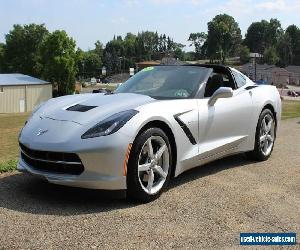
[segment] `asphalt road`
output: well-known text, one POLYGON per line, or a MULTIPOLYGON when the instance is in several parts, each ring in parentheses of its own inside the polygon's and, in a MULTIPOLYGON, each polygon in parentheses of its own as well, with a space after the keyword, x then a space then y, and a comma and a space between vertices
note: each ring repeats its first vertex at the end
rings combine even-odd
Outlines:
MULTIPOLYGON (((141 205, 131 203, 125 200, 118 200, 107 197, 103 198, 99 192, 63 187, 52 185, 29 175, 14 173, 0 175, 0 249, 141 249, 252 249, 239 246, 239 232, 297 232, 299 242, 300 232, 300 119, 282 121, 273 156, 266 162, 255 163, 247 160, 241 155, 230 157, 190 171, 173 180, 170 189, 157 200, 151 203, 141 205)), ((300 245, 290 249, 300 249, 300 245)), ((258 249, 271 249, 260 247, 258 249)))

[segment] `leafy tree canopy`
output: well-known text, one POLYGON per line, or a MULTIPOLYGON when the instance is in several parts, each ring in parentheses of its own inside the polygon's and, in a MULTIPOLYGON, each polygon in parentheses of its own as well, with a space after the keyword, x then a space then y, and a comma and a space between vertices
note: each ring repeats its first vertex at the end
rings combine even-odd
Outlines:
POLYGON ((264 59, 267 64, 272 65, 276 64, 279 60, 279 59, 276 49, 274 47, 270 47, 266 49, 264 53, 264 59))
POLYGON ((196 55, 197 59, 201 59, 204 53, 203 52, 203 46, 207 38, 207 34, 203 32, 199 32, 201 33, 191 33, 189 37, 188 41, 193 42, 189 45, 192 46, 196 47, 195 48, 196 55))
POLYGON ((5 45, 2 43, 0 43, 0 72, 3 72, 5 67, 4 64, 5 60, 4 62, 4 49, 5 45))
POLYGON ((266 48, 272 47, 276 46, 276 45, 280 38, 283 33, 283 31, 281 27, 281 22, 276 19, 270 19, 270 21, 263 20, 259 22, 253 22, 249 27, 246 34, 244 43, 247 45, 251 52, 257 52, 263 54, 266 48))
POLYGON ((241 46, 240 48, 239 55, 241 63, 246 63, 250 61, 250 49, 246 46, 241 46))
POLYGON ((213 18, 208 24, 207 50, 207 54, 211 61, 217 59, 221 59, 221 62, 224 64, 227 57, 235 54, 236 48, 240 45, 242 37, 241 36, 241 31, 238 24, 233 17, 226 14, 221 14, 213 18))
POLYGON ((46 37, 40 47, 39 68, 43 77, 49 81, 58 83, 58 90, 60 95, 69 94, 73 92, 74 88, 75 78, 77 71, 77 61, 76 63, 77 55, 75 48, 76 48, 76 44, 74 40, 68 36, 66 32, 57 30, 52 33, 46 37))
POLYGON ((12 30, 6 35, 6 41, 4 49, 5 57, 5 68, 7 72, 17 72, 34 76, 38 76, 37 69, 36 71, 37 53, 39 48, 44 39, 49 33, 44 24, 39 25, 37 24, 30 24, 28 25, 14 25, 12 30))
POLYGON ((291 25, 289 26, 288 26, 285 32, 285 34, 289 36, 290 38, 292 56, 291 60, 291 64, 293 64, 300 65, 300 29, 295 25, 291 25))

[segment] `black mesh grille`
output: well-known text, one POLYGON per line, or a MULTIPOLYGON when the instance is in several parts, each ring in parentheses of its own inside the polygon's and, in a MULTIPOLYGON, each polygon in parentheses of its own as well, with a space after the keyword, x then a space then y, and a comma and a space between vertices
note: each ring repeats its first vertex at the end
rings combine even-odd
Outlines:
POLYGON ((85 112, 97 107, 98 106, 90 106, 78 104, 75 105, 70 107, 65 110, 71 111, 84 112, 85 112))
POLYGON ((82 173, 84 169, 83 165, 80 159, 76 154, 72 153, 54 152, 48 151, 44 151, 32 150, 21 144, 20 143, 21 151, 21 156, 24 161, 31 167, 37 170, 49 172, 53 173, 78 175, 82 173))

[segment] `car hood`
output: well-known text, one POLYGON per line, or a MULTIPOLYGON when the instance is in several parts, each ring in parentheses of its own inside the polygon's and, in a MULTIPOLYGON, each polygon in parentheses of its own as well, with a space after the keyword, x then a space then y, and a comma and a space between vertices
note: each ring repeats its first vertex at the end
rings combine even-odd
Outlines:
POLYGON ((147 103, 153 102, 156 100, 148 96, 136 94, 126 93, 122 93, 118 94, 109 95, 99 94, 86 94, 67 96, 56 98, 51 99, 40 108, 36 114, 43 118, 45 118, 62 121, 69 121, 77 123, 83 125, 90 123, 94 121, 98 122, 107 117, 116 113, 127 110, 136 108, 147 103))

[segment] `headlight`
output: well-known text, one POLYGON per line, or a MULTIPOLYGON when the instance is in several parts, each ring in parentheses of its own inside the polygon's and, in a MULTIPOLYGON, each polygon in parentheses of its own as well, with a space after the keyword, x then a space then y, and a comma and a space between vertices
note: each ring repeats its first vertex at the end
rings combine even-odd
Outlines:
POLYGON ((126 110, 128 111, 123 111, 113 115, 105 119, 94 126, 84 133, 81 137, 83 139, 105 136, 115 133, 117 131, 122 127, 134 116, 139 112, 135 110, 126 110))

